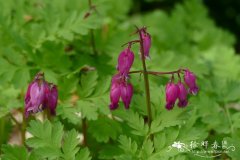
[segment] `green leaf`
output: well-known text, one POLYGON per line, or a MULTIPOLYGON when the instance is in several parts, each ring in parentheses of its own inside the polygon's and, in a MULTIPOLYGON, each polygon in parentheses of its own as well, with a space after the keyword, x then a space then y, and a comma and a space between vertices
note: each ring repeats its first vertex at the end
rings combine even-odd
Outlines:
POLYGON ((99 154, 98 158, 101 159, 113 159, 113 158, 118 156, 122 154, 122 150, 116 145, 114 144, 105 144, 103 148, 102 146, 100 153, 99 151, 99 154))
POLYGON ((154 132, 158 132, 164 129, 164 128, 178 125, 183 124, 184 120, 186 119, 188 115, 188 111, 187 108, 183 110, 180 108, 175 108, 170 112, 166 110, 162 110, 164 111, 159 115, 160 119, 158 119, 154 120, 154 127, 153 125, 152 129, 154 132))
MULTIPOLYGON (((155 153, 152 154, 149 158, 149 159, 154 160, 158 158, 163 158, 167 159, 167 157, 171 157, 180 153, 176 150, 173 150, 169 151, 169 146, 171 146, 174 142, 178 140, 179 132, 179 131, 178 127, 168 127, 170 128, 166 128, 164 131, 154 135, 154 141, 155 153)), ((181 139, 180 140, 181 142, 181 139)))
POLYGON ((84 160, 91 160, 92 159, 90 155, 90 153, 88 149, 89 148, 83 148, 85 149, 81 149, 79 153, 77 154, 76 159, 79 160, 77 159, 81 160, 79 159, 84 160))
POLYGON ((223 91, 224 101, 227 102, 233 102, 239 100, 240 100, 239 94, 240 92, 240 83, 237 81, 229 81, 225 82, 223 86, 224 86, 223 90, 221 91, 223 91))
POLYGON ((103 77, 99 80, 95 90, 94 93, 93 97, 94 96, 100 96, 109 91, 109 88, 111 83, 111 79, 108 75, 107 77, 103 77))
POLYGON ((64 39, 68 41, 72 41, 74 37, 74 35, 71 31, 65 30, 61 30, 58 32, 58 36, 63 38, 64 39))
POLYGON ((170 145, 173 144, 174 141, 177 140, 177 139, 179 135, 179 128, 177 127, 171 127, 167 128, 163 131, 165 132, 161 132, 157 134, 156 135, 156 139, 154 139, 154 142, 157 144, 154 144, 157 150, 161 150, 170 145), (159 142, 157 141, 160 140, 159 142))
POLYGON ((96 107, 98 110, 100 114, 109 115, 111 112, 109 108, 109 94, 104 94, 98 97, 95 97, 91 98, 91 102, 93 103, 94 107, 96 107))
POLYGON ((240 68, 239 61, 240 63, 240 58, 235 56, 234 49, 227 46, 214 46, 208 50, 204 52, 205 57, 207 60, 212 62, 213 70, 214 74, 223 78, 225 78, 233 80, 237 80, 239 77, 240 72, 240 68), (218 55, 221 54, 221 56, 218 55), (221 65, 224 64, 226 65, 221 65), (230 75, 232 76, 229 76, 230 75))
POLYGON ((61 78, 61 84, 60 82, 58 86, 59 88, 59 98, 62 100, 67 100, 70 96, 73 91, 76 90, 78 81, 79 80, 75 77, 68 78, 64 77, 63 78, 62 80, 61 78))
POLYGON ((81 113, 83 115, 80 115, 84 118, 87 118, 89 120, 96 120, 98 115, 97 112, 97 108, 94 106, 93 105, 90 101, 86 101, 80 100, 78 101, 77 102, 77 111, 81 113))
POLYGON ((58 75, 51 70, 49 69, 43 69, 42 71, 44 72, 45 78, 46 80, 52 83, 57 84, 58 82, 57 77, 58 79, 58 75))
POLYGON ((21 88, 25 87, 28 83, 30 79, 30 77, 29 70, 26 68, 22 68, 17 70, 16 71, 13 78, 13 83, 16 88, 21 88))
POLYGON ((61 154, 61 150, 60 150, 62 138, 63 136, 63 127, 59 122, 52 124, 47 120, 43 122, 37 121, 32 121, 31 120, 29 129, 27 130, 34 136, 30 138, 25 142, 31 147, 36 149, 35 150, 36 154, 41 155, 44 157, 55 158, 60 156, 61 154))
POLYGON ((135 113, 131 111, 128 112, 128 117, 126 117, 127 119, 128 125, 133 129, 132 134, 138 135, 141 136, 146 136, 148 133, 148 127, 144 122, 143 116, 142 118, 138 113, 135 112, 135 113))
POLYGON ((75 159, 75 155, 78 151, 79 149, 80 148, 76 146, 79 144, 79 139, 77 138, 78 134, 75 130, 72 130, 66 134, 64 138, 64 142, 62 146, 62 151, 63 153, 62 158, 66 160, 73 160, 75 159))
POLYGON ((8 114, 9 112, 9 110, 6 106, 5 108, 1 107, 0 108, 0 118, 1 118, 8 114))
POLYGON ((24 56, 20 53, 16 51, 12 48, 8 47, 10 48, 3 48, 3 52, 2 50, 3 56, 11 63, 9 64, 13 64, 20 67, 25 65, 26 60, 24 56))
POLYGON ((0 118, 6 115, 11 111, 14 109, 19 108, 22 106, 22 100, 18 99, 19 93, 20 95, 20 90, 16 89, 12 86, 7 86, 2 88, 0 85, 0 97, 3 97, 0 100, 0 118))
POLYGON ((223 113, 223 109, 222 111, 214 113, 211 114, 207 116, 202 119, 203 122, 209 124, 206 126, 210 129, 214 129, 216 132, 221 133, 226 133, 224 134, 230 133, 231 129, 230 131, 230 126, 228 121, 226 121, 227 117, 225 113, 224 111, 223 113))
POLYGON ((162 130, 161 122, 162 122, 160 115, 159 117, 156 118, 158 119, 154 119, 151 124, 150 133, 153 134, 158 132, 162 130))
POLYGON ((154 148, 157 150, 155 151, 159 151, 164 148, 166 144, 166 139, 167 141, 166 136, 164 132, 159 133, 154 135, 154 148))
POLYGON ((55 158, 60 157, 61 153, 62 154, 60 149, 58 148, 57 148, 50 146, 50 143, 49 146, 47 146, 35 148, 34 152, 40 157, 42 158, 57 159, 55 158))
POLYGON ((138 147, 137 143, 131 139, 131 138, 124 135, 122 135, 118 138, 120 139, 118 140, 120 144, 119 146, 126 154, 135 155, 137 151, 138 147))
POLYGON ((95 14, 93 14, 90 16, 84 19, 83 16, 84 18, 85 13, 83 13, 81 21, 80 21, 73 26, 72 29, 74 32, 79 34, 86 35, 89 31, 89 29, 96 29, 99 25, 101 22, 101 18, 95 14))
POLYGON ((76 114, 78 113, 76 107, 72 106, 71 104, 65 103, 63 104, 59 104, 57 108, 57 112, 56 110, 57 115, 61 117, 63 119, 67 119, 70 123, 77 124, 79 121, 80 123, 80 115, 76 114))
POLYGON ((103 142, 107 143, 108 142, 110 138, 114 140, 116 139, 119 134, 122 130, 118 122, 115 121, 106 117, 102 117, 95 121, 91 121, 89 122, 89 126, 88 130, 92 135, 98 142, 103 142))
POLYGON ((3 155, 2 156, 2 160, 26 160, 28 159, 28 155, 27 150, 25 147, 21 146, 15 146, 7 145, 3 145, 2 148, 3 155))
POLYGON ((29 156, 28 160, 37 160, 41 159, 41 156, 37 155, 34 151, 32 151, 29 156))
POLYGON ((98 76, 97 72, 93 71, 89 72, 82 74, 80 82, 80 87, 78 92, 80 96, 81 97, 86 98, 84 97, 89 97, 93 92, 95 87, 97 84, 97 80, 98 76))
POLYGON ((232 123, 233 121, 232 127, 235 128, 240 128, 240 113, 239 112, 232 115, 232 123))
POLYGON ((153 142, 148 139, 143 143, 142 149, 141 152, 142 150, 142 155, 140 156, 144 159, 148 159, 146 158, 150 157, 154 150, 153 146, 153 142))

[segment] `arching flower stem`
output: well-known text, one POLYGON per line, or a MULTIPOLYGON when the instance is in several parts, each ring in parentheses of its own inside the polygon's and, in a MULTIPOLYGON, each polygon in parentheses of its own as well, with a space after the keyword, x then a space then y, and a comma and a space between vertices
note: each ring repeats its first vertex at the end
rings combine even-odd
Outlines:
POLYGON ((140 40, 133 40, 131 41, 130 41, 126 43, 125 43, 120 47, 122 47, 126 45, 132 46, 131 45, 136 43, 140 43, 140 40))
MULTIPOLYGON (((175 74, 178 74, 183 72, 184 71, 186 70, 184 69, 179 69, 175 71, 166 72, 162 72, 148 71, 146 72, 147 74, 158 75, 175 74)), ((129 74, 140 73, 144 73, 144 70, 140 70, 136 71, 130 71, 129 74)))

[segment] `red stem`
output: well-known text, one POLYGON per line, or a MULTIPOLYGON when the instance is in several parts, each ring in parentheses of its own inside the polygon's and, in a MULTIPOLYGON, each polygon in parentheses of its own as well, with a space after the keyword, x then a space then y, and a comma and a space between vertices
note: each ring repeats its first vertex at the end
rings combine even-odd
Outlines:
MULTIPOLYGON (((151 104, 150 89, 149 84, 148 73, 145 61, 144 50, 143 42, 143 38, 141 33, 141 29, 140 29, 137 27, 136 26, 139 35, 140 41, 140 48, 142 64, 143 70, 140 72, 143 73, 144 81, 145 90, 146 98, 146 103, 148 118, 148 124, 149 128, 151 127, 152 117, 151 104)), ((150 136, 151 138, 152 140, 152 136, 150 136)))
POLYGON ((123 44, 122 47, 128 44, 129 45, 136 43, 139 43, 141 41, 137 40, 133 40, 131 41, 130 41, 126 43, 123 44))
MULTIPOLYGON (((180 70, 165 72, 161 72, 149 71, 145 72, 148 74, 157 75, 172 74, 176 74, 177 72, 177 74, 182 72, 183 71, 185 70, 183 69, 178 69, 180 70)), ((140 71, 133 71, 129 72, 129 74, 140 73, 144 73, 144 71, 142 70, 138 70, 140 71)))

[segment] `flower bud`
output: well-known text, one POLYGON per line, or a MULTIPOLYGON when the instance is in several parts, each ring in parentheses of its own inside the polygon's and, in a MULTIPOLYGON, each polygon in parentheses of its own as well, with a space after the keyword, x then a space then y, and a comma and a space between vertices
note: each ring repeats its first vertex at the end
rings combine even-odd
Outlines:
POLYGON ((191 72, 187 69, 188 70, 185 70, 184 76, 184 80, 187 85, 189 88, 189 93, 195 95, 197 94, 199 89, 197 85, 196 84, 196 76, 191 72))
POLYGON ((131 48, 126 48, 125 50, 121 52, 118 58, 118 62, 117 69, 118 70, 120 74, 125 75, 129 74, 127 73, 129 72, 134 60, 134 53, 129 49, 131 48))
POLYGON ((178 100, 178 105, 179 107, 183 107, 187 106, 188 103, 187 96, 188 93, 184 85, 180 82, 178 82, 178 85, 177 83, 179 89, 179 93, 178 98, 179 102, 178 100))
POLYGON ((166 101, 167 103, 165 107, 167 108, 165 109, 171 110, 174 106, 177 99, 179 95, 179 89, 178 85, 175 84, 171 82, 166 85, 166 90, 165 88, 166 92, 166 101))
POLYGON ((121 98, 123 102, 126 109, 128 109, 133 95, 133 88, 131 84, 129 82, 128 84, 124 83, 122 84, 121 85, 121 98))
POLYGON ((150 52, 151 42, 151 38, 150 34, 146 32, 146 29, 142 29, 141 32, 142 39, 143 41, 144 55, 145 58, 150 59, 149 52, 150 52))

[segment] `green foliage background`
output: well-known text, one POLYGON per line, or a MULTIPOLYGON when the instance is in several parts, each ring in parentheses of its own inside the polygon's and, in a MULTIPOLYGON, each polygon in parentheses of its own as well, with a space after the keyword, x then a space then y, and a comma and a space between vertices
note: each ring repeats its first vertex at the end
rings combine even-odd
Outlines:
MULTIPOLYGON (((202 159, 188 152, 179 152, 175 149, 167 152, 169 146, 175 141, 187 143, 194 140, 199 142, 204 140, 221 142, 223 140, 227 140, 229 144, 233 144, 236 148, 235 152, 221 155, 221 159, 228 157, 236 160, 240 159, 240 97, 240 57, 234 53, 233 45, 235 41, 234 36, 216 26, 208 16, 207 10, 199 0, 185 0, 182 4, 177 4, 170 13, 159 10, 129 15, 130 9, 135 6, 131 0, 97 0, 93 1, 97 11, 91 10, 90 16, 84 19, 85 14, 89 11, 88 0, 18 0, 0 0, 0 130, 1 160, 17 160, 62 159, 69 160, 76 159, 87 160, 91 159, 144 160, 157 160, 162 159, 179 160, 202 159), (108 108, 110 79, 114 73, 118 55, 122 49, 121 45, 137 37, 129 35, 134 31, 134 25, 141 26, 147 26, 149 32, 152 36, 151 60, 146 62, 149 70, 164 71, 175 70, 181 67, 187 67, 197 74, 200 91, 198 95, 189 99, 190 105, 184 109, 175 108, 171 111, 165 111, 165 96, 164 89, 169 77, 150 77, 150 81, 153 112, 153 124, 149 130, 143 119, 147 115, 145 103, 143 81, 139 75, 131 75, 131 81, 134 86, 134 96, 129 110, 125 110, 121 103, 119 110, 111 112, 108 108), (21 113, 24 108, 24 97, 28 84, 38 71, 43 71, 47 80, 58 85, 59 93, 59 103, 57 109, 57 116, 51 119, 41 121, 31 117, 27 124, 27 131, 33 136, 25 141, 26 145, 19 146, 7 144, 13 131, 17 126, 11 119, 11 115, 16 112, 21 113), (87 147, 81 146, 82 121, 84 117, 87 121, 87 147), (91 40, 91 32, 93 32, 97 53, 93 51, 91 40), (150 141, 147 136, 154 133, 154 140, 150 141)), ((132 70, 141 70, 141 62, 138 56, 138 46, 134 47, 135 55, 135 61, 132 70)))

